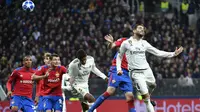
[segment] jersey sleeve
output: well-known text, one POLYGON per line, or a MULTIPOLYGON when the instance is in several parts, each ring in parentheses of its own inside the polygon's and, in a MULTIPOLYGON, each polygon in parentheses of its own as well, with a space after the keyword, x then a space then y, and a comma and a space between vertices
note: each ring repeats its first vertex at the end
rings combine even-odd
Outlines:
POLYGON ((125 53, 127 49, 126 48, 126 44, 127 43, 123 42, 119 49, 116 60, 117 67, 117 71, 121 70, 121 65, 123 57, 123 56, 125 53))
POLYGON ((38 67, 38 68, 35 73, 35 75, 36 75, 40 76, 45 74, 44 71, 44 67, 42 66, 43 67, 38 67))
POLYGON ((93 59, 92 72, 95 73, 95 74, 103 79, 105 79, 107 76, 98 69, 95 64, 94 59, 93 59))
POLYGON ((11 88, 12 85, 12 82, 15 81, 18 75, 17 72, 17 70, 14 70, 11 75, 10 75, 6 85, 8 91, 11 91, 12 86, 11 88))
POLYGON ((67 68, 63 66, 62 66, 61 70, 62 68, 62 74, 66 73, 67 72, 67 68))
POLYGON ((146 51, 157 56, 162 57, 168 57, 169 58, 174 57, 175 52, 168 52, 160 50, 156 48, 151 45, 146 41, 144 41, 146 49, 146 51))
POLYGON ((70 77, 74 78, 78 75, 77 71, 78 72, 76 69, 76 62, 72 61, 69 65, 68 69, 68 73, 70 77))
POLYGON ((114 42, 116 46, 116 47, 120 47, 123 41, 127 39, 125 38, 122 38, 118 39, 118 40, 114 42))

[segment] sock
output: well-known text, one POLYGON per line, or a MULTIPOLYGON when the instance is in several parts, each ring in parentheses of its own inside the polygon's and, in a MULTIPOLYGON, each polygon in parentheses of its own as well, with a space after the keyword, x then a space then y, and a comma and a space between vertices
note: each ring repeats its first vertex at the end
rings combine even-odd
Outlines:
MULTIPOLYGON (((91 108, 94 103, 89 103, 89 108, 91 108)), ((93 112, 96 112, 96 109, 94 109, 93 112)))
POLYGON ((144 101, 146 105, 147 111, 148 112, 155 112, 154 109, 153 105, 151 103, 149 98, 145 98, 144 101))
POLYGON ((99 96, 92 106, 89 110, 88 112, 93 112, 94 110, 95 109, 101 105, 104 101, 106 99, 111 95, 107 92, 105 92, 100 96, 99 96))
POLYGON ((127 102, 128 104, 128 108, 129 112, 136 112, 134 104, 134 100, 129 101, 127 102))

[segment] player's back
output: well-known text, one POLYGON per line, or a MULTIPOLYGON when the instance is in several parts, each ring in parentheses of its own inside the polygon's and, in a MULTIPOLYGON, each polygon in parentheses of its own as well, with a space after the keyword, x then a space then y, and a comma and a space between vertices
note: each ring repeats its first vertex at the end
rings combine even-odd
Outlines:
POLYGON ((92 70, 92 68, 94 65, 94 58, 91 56, 87 56, 86 63, 85 65, 81 65, 80 61, 77 58, 72 61, 69 65, 69 76, 70 74, 73 78, 74 76, 74 82, 76 83, 80 83, 78 84, 83 83, 88 83, 88 79, 90 74, 92 70))

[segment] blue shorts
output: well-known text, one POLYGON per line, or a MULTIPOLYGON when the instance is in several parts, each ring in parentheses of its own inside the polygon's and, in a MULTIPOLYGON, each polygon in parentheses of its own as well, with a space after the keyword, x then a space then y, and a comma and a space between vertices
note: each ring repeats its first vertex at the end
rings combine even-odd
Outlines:
POLYGON ((19 107, 18 108, 18 110, 23 110, 23 112, 34 112, 35 107, 34 104, 33 100, 27 97, 23 96, 22 96, 15 95, 11 97, 10 107, 15 106, 19 107))
POLYGON ((43 96, 39 96, 39 99, 37 107, 37 111, 44 111, 44 102, 43 98, 44 100, 43 96))
POLYGON ((43 107, 45 111, 48 110, 52 110, 53 109, 54 111, 58 110, 56 111, 61 111, 62 112, 63 104, 63 97, 59 96, 43 96, 43 103, 44 103, 43 107))
POLYGON ((133 86, 132 81, 129 76, 129 71, 125 69, 122 68, 123 72, 123 73, 120 77, 117 73, 117 71, 116 66, 111 66, 108 74, 109 78, 108 86, 115 87, 113 88, 117 88, 119 87, 124 93, 129 92, 133 92, 133 86))

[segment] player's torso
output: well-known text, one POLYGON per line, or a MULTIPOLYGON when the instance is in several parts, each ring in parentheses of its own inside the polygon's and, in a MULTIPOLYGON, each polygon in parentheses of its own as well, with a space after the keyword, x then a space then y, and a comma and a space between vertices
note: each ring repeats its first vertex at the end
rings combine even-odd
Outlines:
MULTIPOLYGON (((45 89, 40 93, 45 96, 48 95, 60 96, 62 95, 61 84, 61 83, 63 72, 61 67, 63 66, 59 66, 55 68, 51 70, 50 69, 49 75, 48 77, 44 79, 43 86, 42 88, 45 89)), ((46 73, 49 68, 46 68, 45 70, 45 74, 46 73)))
MULTIPOLYGON (((49 72, 49 74, 48 78, 44 79, 44 84, 51 87, 57 86, 61 84, 62 76, 63 74, 61 70, 61 67, 57 67, 53 69, 49 72)), ((48 70, 47 68, 46 71, 48 70)))
POLYGON ((84 65, 79 64, 81 63, 77 63, 77 68, 76 68, 78 72, 77 76, 75 80, 78 82, 86 82, 87 84, 89 76, 92 70, 92 69, 94 62, 93 58, 89 56, 87 56, 86 64, 84 65))
POLYGON ((31 76, 34 74, 35 70, 26 70, 22 69, 24 70, 18 70, 17 73, 17 77, 16 81, 14 85, 14 94, 16 95, 20 95, 30 97, 32 96, 33 82, 31 79, 31 76))
POLYGON ((144 66, 145 67, 147 63, 146 59, 146 55, 145 54, 146 48, 144 43, 143 40, 138 40, 140 41, 128 39, 126 42, 127 46, 126 45, 127 50, 126 53, 127 59, 129 63, 129 65, 130 65, 135 69, 141 69, 139 68, 143 69, 144 66))

